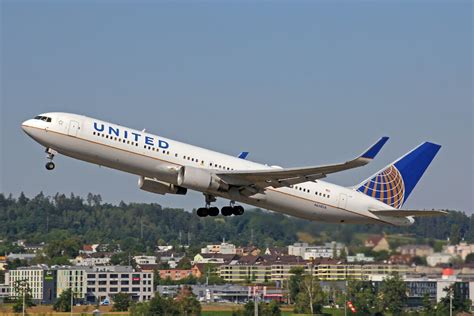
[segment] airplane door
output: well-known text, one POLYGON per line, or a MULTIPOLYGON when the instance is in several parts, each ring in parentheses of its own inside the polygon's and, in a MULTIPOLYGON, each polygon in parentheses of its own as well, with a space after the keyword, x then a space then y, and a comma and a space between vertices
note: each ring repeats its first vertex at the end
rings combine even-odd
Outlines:
POLYGON ((345 210, 347 203, 347 195, 345 194, 340 194, 338 204, 339 209, 340 208, 344 208, 345 210))
POLYGON ((79 128, 79 122, 72 120, 71 119, 69 126, 68 134, 72 136, 77 136, 77 135, 79 128))

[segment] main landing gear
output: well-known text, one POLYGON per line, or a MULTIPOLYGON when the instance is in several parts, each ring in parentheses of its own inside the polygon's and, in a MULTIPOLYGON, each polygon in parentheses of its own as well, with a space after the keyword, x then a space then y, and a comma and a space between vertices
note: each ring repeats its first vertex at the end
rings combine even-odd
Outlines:
POLYGON ((47 160, 49 160, 46 164, 45 166, 47 170, 53 170, 55 167, 55 165, 53 161, 52 161, 56 152, 50 148, 48 148, 44 151, 47 153, 47 160))
MULTIPOLYGON (((220 210, 216 207, 212 207, 209 205, 217 200, 214 196, 205 194, 206 202, 206 207, 202 208, 198 208, 196 213, 200 217, 212 216, 213 217, 218 215, 220 210)), ((244 213, 244 209, 243 207, 239 205, 235 205, 235 201, 231 201, 230 206, 226 206, 221 209, 220 213, 224 216, 229 216, 233 215, 238 216, 243 214, 244 213)))

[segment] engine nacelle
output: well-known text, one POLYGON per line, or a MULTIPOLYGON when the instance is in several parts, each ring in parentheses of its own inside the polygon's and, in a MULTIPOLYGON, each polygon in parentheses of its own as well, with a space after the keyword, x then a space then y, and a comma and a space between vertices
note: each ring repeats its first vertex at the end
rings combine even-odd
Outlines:
POLYGON ((187 193, 187 189, 183 187, 177 186, 176 185, 144 177, 140 177, 138 181, 139 188, 146 191, 153 193, 165 195, 163 194, 171 194, 184 195, 187 193))
POLYGON ((203 192, 209 190, 213 191, 224 190, 228 190, 228 185, 225 183, 214 174, 205 169, 198 168, 187 166, 182 167, 178 175, 177 182, 178 185, 191 189, 203 192))

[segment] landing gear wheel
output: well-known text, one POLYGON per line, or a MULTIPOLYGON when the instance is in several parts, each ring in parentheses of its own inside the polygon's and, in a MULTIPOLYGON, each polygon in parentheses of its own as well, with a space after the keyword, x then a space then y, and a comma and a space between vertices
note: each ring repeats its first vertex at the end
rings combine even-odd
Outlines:
POLYGON ((52 162, 47 162, 45 166, 47 170, 53 170, 55 168, 55 164, 52 162))
POLYGON ((233 208, 233 214, 237 216, 243 215, 244 213, 244 208, 242 206, 238 205, 233 208))
POLYGON ((233 214, 233 208, 229 206, 224 206, 226 207, 222 207, 221 212, 222 215, 225 216, 229 216, 233 214))
POLYGON ((206 208, 198 208, 197 211, 197 215, 200 217, 206 217, 208 214, 208 209, 206 208))
POLYGON ((219 209, 216 207, 210 207, 208 210, 208 215, 213 217, 219 215, 219 209))

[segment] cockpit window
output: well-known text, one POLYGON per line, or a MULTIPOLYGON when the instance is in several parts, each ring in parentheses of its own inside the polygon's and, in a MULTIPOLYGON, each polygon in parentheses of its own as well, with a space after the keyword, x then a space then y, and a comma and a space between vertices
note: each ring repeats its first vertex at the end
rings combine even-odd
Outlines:
POLYGON ((42 116, 37 116, 33 119, 41 120, 49 123, 50 121, 51 123, 51 119, 50 117, 42 116))

